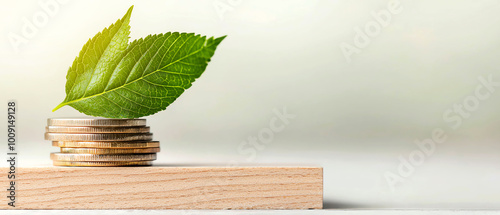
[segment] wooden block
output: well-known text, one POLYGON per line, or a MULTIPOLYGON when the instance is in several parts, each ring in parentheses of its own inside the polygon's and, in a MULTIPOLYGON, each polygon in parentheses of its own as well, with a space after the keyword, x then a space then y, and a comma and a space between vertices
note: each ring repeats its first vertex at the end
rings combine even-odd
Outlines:
MULTIPOLYGON (((16 169, 16 193, 15 208, 8 205, 9 199, 4 196, 0 202, 0 209, 321 209, 323 197, 323 176, 321 167, 179 167, 153 166, 149 167, 35 167, 25 168, 21 167, 16 169)), ((8 188, 10 181, 6 176, 1 176, 0 181, 0 186, 8 188)), ((1 172, 7 173, 9 168, 0 168, 1 172)))

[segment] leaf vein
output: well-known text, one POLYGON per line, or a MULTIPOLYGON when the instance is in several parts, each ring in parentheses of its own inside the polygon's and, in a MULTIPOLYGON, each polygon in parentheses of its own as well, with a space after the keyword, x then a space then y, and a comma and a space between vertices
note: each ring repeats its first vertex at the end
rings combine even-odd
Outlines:
POLYGON ((119 91, 115 91, 115 93, 129 101, 130 101, 140 106, 147 108, 151 110, 155 110, 149 106, 143 105, 137 102, 132 100, 132 99, 127 98, 127 97, 122 95, 119 93, 117 92, 119 91))
POLYGON ((132 110, 121 106, 116 103, 110 99, 105 96, 102 97, 109 101, 120 109, 123 110, 123 109, 126 110, 136 113, 140 113, 138 111, 132 110))
POLYGON ((180 86, 176 86, 166 85, 156 83, 149 81, 146 79, 141 79, 141 80, 146 82, 152 85, 163 87, 168 88, 180 88, 184 90, 185 89, 180 86))
POLYGON ((152 42, 151 47, 150 45, 144 53, 141 53, 141 57, 134 63, 134 65, 129 72, 125 82, 127 84, 129 80, 130 76, 131 75, 133 70, 136 69, 136 68, 141 61, 149 51, 154 45, 156 42, 156 41, 160 39, 162 37, 159 37, 157 38, 152 42))
MULTIPOLYGON (((155 57, 159 52, 159 51, 172 35, 171 33, 163 42, 160 46, 156 51, 154 55, 150 58, 148 64, 143 71, 141 75, 141 77, 145 75, 144 74, 151 64, 151 63, 155 57)), ((174 43, 176 42, 178 38, 174 41, 174 43)), ((164 53, 168 53, 168 49, 167 51, 164 53)), ((173 44, 169 47, 170 50, 170 48, 173 44)), ((159 38, 161 38, 160 36, 159 38)))
POLYGON ((128 88, 123 88, 126 89, 138 95, 145 97, 156 99, 162 99, 174 97, 176 96, 171 96, 159 97, 153 96, 142 94, 138 92, 128 88))

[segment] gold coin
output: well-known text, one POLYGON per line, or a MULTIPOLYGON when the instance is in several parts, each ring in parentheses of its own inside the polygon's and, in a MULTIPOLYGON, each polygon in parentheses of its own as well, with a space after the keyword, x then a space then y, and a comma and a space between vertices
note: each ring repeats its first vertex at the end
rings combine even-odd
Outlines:
POLYGON ((146 119, 114 119, 92 118, 49 118, 46 123, 50 126, 108 126, 119 127, 123 126, 127 127, 134 126, 146 126, 146 119))
POLYGON ((46 132, 55 133, 149 133, 150 131, 150 127, 143 126, 141 127, 74 127, 54 126, 47 126, 46 128, 46 132))
POLYGON ((152 140, 152 133, 112 133, 90 134, 83 134, 61 133, 45 133, 45 139, 53 141, 148 141, 152 140))
POLYGON ((149 161, 156 160, 156 153, 146 154, 108 154, 104 155, 88 154, 81 154, 59 153, 51 153, 51 159, 55 161, 104 161, 108 162, 115 161, 149 161))
POLYGON ((152 153, 156 153, 160 151, 160 148, 142 148, 114 149, 90 148, 67 148, 63 147, 59 149, 61 153, 65 153, 86 154, 139 154, 152 153))
POLYGON ((60 147, 81 148, 155 148, 160 146, 160 143, 157 141, 139 142, 135 141, 131 142, 118 142, 114 141, 106 142, 75 142, 57 141, 53 141, 51 146, 60 147))
POLYGON ((85 167, 107 167, 128 166, 150 166, 152 165, 152 161, 134 161, 130 162, 126 161, 122 162, 104 162, 74 161, 53 161, 53 165, 56 166, 64 166, 85 167))

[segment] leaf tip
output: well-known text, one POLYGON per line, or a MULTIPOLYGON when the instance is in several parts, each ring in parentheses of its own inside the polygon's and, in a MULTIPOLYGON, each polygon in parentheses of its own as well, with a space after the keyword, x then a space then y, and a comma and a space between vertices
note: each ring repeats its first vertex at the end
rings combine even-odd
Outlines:
POLYGON ((220 44, 227 36, 228 35, 225 35, 214 39, 214 37, 210 38, 212 41, 213 39, 213 41, 216 46, 220 44))
POLYGON ((129 20, 134 6, 133 4, 128 10, 127 12, 122 19, 123 20, 129 20))

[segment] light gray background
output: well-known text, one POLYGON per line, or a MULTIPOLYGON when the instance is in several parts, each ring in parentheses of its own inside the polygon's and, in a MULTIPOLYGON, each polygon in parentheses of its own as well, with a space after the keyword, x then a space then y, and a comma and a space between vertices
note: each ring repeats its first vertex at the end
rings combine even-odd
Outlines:
MULTIPOLYGON (((388 1, 254 0, 228 1, 224 0, 148 1, 70 1, 60 5, 59 9, 36 34, 16 50, 8 39, 11 34, 22 35, 23 19, 31 20, 41 10, 40 1, 3 1, 0 10, 0 93, 2 103, 12 98, 18 101, 20 166, 50 165, 49 153, 57 150, 42 138, 47 117, 84 117, 69 106, 52 113, 52 109, 64 99, 64 86, 67 69, 88 39, 123 16, 130 5, 135 5, 131 20, 131 40, 168 31, 192 32, 216 36, 229 35, 220 46, 202 77, 173 104, 164 111, 147 118, 156 139, 162 142, 158 163, 173 165, 225 165, 231 162, 241 165, 316 165, 324 167, 324 195, 326 208, 449 208, 500 209, 500 132, 500 92, 493 92, 454 130, 443 118, 444 112, 473 95, 481 77, 493 76, 493 80, 500 81, 500 27, 500 0, 460 1, 400 1, 401 12, 393 15, 388 26, 382 28, 380 34, 369 38, 371 42, 348 62, 340 48, 343 43, 355 44, 356 30, 375 20, 370 13, 388 9, 388 1), (419 149, 413 141, 432 137, 431 131, 440 127, 446 132, 447 140, 437 145, 434 153, 392 190, 384 176, 388 172, 397 173, 400 157, 407 158, 419 149), (296 117, 252 158, 237 149, 250 136, 257 136, 275 116, 272 110, 285 108, 296 117), (226 11, 218 11, 216 5, 226 7, 226 11)), ((6 154, 6 146, 1 146, 0 153, 6 154)), ((1 138, 6 140, 6 133, 1 131, 1 138)), ((0 127, 2 131, 6 130, 5 121, 0 127)))

